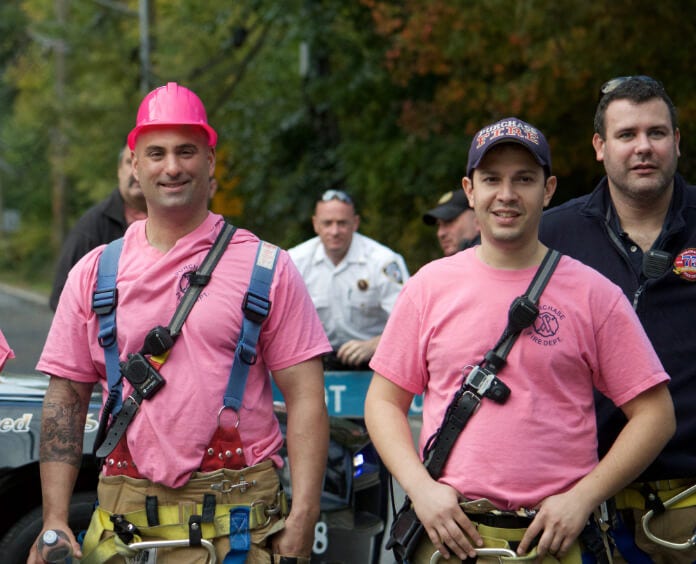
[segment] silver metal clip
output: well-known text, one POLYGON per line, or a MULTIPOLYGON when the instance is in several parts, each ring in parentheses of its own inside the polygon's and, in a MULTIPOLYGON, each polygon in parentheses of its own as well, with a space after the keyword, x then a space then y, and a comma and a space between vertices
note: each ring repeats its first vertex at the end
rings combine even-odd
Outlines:
POLYGON ((224 494, 230 493, 236 489, 238 489, 241 493, 245 493, 248 488, 258 485, 256 479, 249 482, 247 482, 242 475, 239 482, 235 484, 230 480, 224 479, 220 482, 211 484, 211 489, 218 491, 224 494))
MULTIPOLYGON (((486 557, 484 556, 493 557, 498 557, 498 561, 502 563, 502 558, 516 558, 517 554, 513 550, 502 548, 477 548, 475 549, 477 556, 486 557)), ((430 564, 437 564, 445 560, 441 555, 438 549, 431 555, 430 564)))
MULTIPOLYGON (((168 548, 183 548, 191 546, 189 539, 174 540, 148 541, 130 543, 128 546, 131 550, 142 551, 149 549, 168 548)), ((209 540, 203 539, 201 541, 201 548, 207 550, 207 559, 206 564, 216 564, 218 561, 214 545, 209 540)))
MULTIPOLYGON (((641 519, 642 527, 646 535, 652 542, 673 550, 688 550, 696 546, 696 532, 682 543, 673 542, 660 538, 653 534, 649 527, 650 520, 655 516, 654 510, 650 510, 643 515, 641 519)), ((663 502, 665 509, 685 498, 696 495, 696 483, 690 487, 666 501, 663 502)))
POLYGON ((476 365, 472 369, 467 376, 465 381, 466 385, 475 390, 479 396, 484 396, 490 387, 495 377, 495 375, 486 369, 476 365))

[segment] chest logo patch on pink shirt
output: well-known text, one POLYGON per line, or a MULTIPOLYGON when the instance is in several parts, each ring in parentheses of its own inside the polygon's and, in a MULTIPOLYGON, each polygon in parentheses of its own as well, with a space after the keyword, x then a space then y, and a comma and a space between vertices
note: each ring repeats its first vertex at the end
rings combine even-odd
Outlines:
POLYGON ((539 309, 540 311, 532 327, 527 330, 526 334, 530 337, 533 342, 543 346, 552 346, 560 342, 560 338, 558 335, 560 327, 560 323, 566 316, 554 306, 546 304, 540 304, 539 309))

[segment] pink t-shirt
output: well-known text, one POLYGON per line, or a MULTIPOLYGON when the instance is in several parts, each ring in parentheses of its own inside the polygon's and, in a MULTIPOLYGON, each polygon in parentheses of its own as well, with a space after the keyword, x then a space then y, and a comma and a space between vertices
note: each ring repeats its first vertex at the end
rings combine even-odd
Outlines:
POLYGON ((14 351, 10 348, 1 330, 0 332, 0 372, 4 367, 6 360, 15 358, 14 351))
MULTIPOLYGON (((628 301, 619 288, 593 270, 564 255, 540 299, 540 313, 533 326, 521 332, 498 376, 512 389, 508 401, 502 406, 485 397, 457 440, 440 480, 470 499, 485 497, 502 509, 531 508, 550 495, 566 491, 597 464, 596 425, 593 404, 593 385, 619 406, 668 378, 628 301)), ((407 282, 392 312, 370 367, 414 395, 425 391, 420 449, 442 423, 444 412, 469 366, 479 364, 487 351, 496 344, 505 327, 510 303, 525 292, 537 269, 497 270, 479 261, 475 248, 429 263, 407 282)))
MULTIPOLYGON (((243 316, 241 305, 247 288, 259 240, 247 230, 238 229, 186 320, 168 359, 160 370, 167 383, 152 399, 144 401, 127 431, 129 449, 141 473, 153 481, 174 487, 182 485, 199 466, 205 449, 216 428, 218 411, 222 405, 243 316)), ((268 371, 284 369, 331 350, 304 283, 286 252, 282 251, 279 257, 270 294, 271 306, 270 315, 263 324, 258 346, 258 361, 251 366, 239 419, 239 428, 247 463, 251 465, 269 458, 280 464, 277 454, 283 439, 272 409, 272 393, 268 371)), ((135 222, 127 230, 119 264, 117 322, 120 357, 125 360, 127 353, 140 351, 146 333, 157 325, 167 326, 188 284, 187 276, 200 266, 222 226, 222 217, 210 213, 204 223, 164 254, 148 244, 145 233, 146 220, 135 222)), ((101 247, 90 252, 71 270, 36 370, 85 383, 105 380, 104 352, 97 342, 98 319, 91 309, 92 296, 101 247)), ((124 398, 132 391, 130 384, 124 380, 124 398)))

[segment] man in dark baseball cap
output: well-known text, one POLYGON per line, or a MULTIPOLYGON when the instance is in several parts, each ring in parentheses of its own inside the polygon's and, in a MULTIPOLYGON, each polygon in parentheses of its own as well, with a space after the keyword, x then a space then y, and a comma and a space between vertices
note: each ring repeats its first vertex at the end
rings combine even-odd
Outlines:
POLYGON ((438 201, 437 206, 423 214, 423 222, 427 225, 437 225, 437 236, 444 255, 449 256, 478 242, 479 238, 479 230, 474 213, 470 206, 463 190, 459 188, 443 194, 438 201))

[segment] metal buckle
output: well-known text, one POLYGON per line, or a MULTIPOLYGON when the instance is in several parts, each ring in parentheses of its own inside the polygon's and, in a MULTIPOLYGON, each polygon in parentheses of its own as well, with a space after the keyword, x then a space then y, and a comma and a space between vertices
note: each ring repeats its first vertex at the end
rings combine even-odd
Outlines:
POLYGON ((236 484, 231 481, 232 480, 224 479, 217 483, 213 483, 210 487, 214 490, 224 494, 230 493, 237 489, 242 493, 245 493, 249 488, 257 485, 257 481, 253 479, 250 483, 246 481, 243 476, 240 476, 240 481, 236 484))
POLYGON ((232 407, 226 406, 223 405, 220 409, 217 415, 217 423, 218 427, 221 427, 220 420, 222 412, 226 409, 231 409, 235 414, 237 418, 234 427, 236 430, 239 426, 240 420, 240 416, 238 412, 234 409, 232 407))
POLYGON ((484 368, 477 365, 472 368, 466 379, 466 385, 475 391, 479 396, 483 397, 485 395, 494 379, 495 379, 495 375, 484 368))
POLYGON ((261 528, 266 527, 270 523, 273 516, 281 514, 281 508, 280 504, 275 504, 270 506, 263 500, 256 500, 251 503, 250 508, 252 511, 257 507, 262 505, 264 507, 263 511, 266 518, 265 522, 260 526, 261 528))

